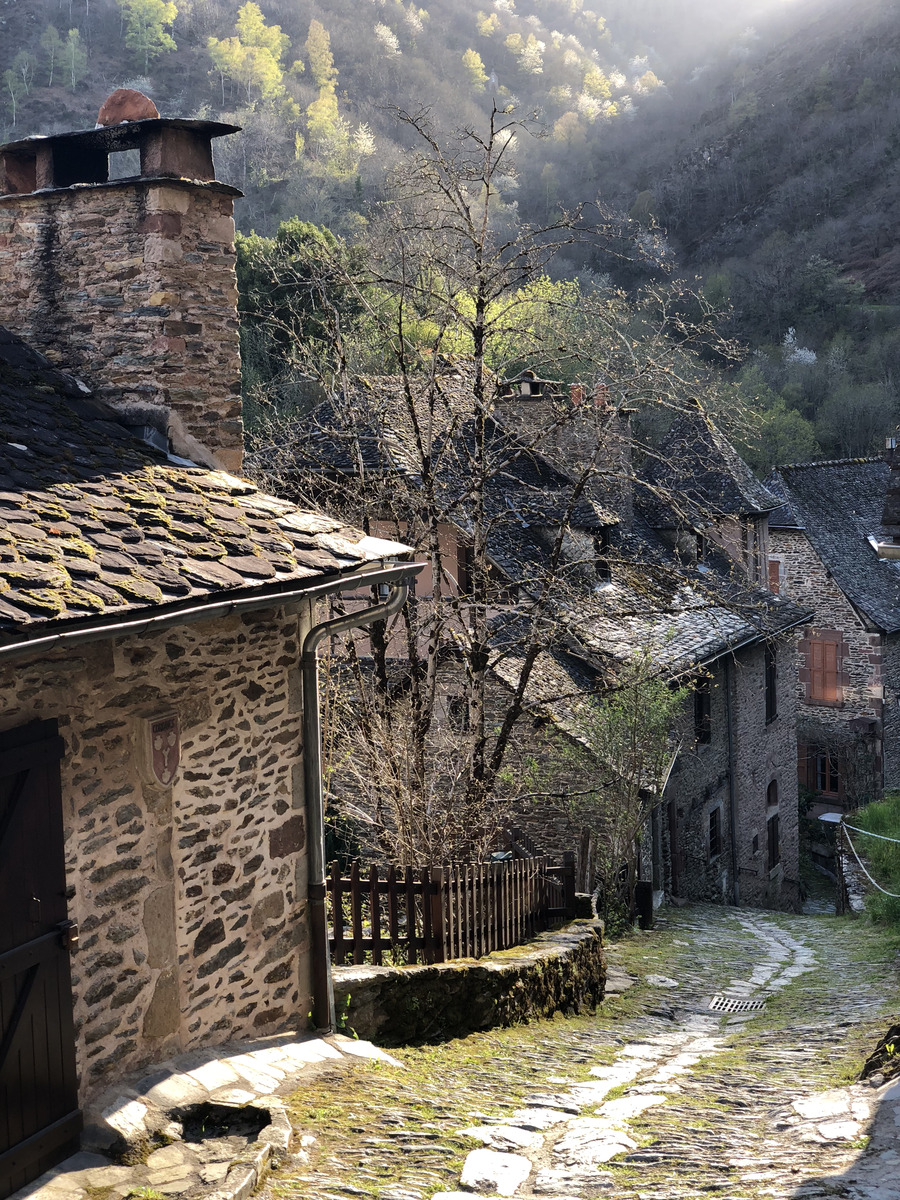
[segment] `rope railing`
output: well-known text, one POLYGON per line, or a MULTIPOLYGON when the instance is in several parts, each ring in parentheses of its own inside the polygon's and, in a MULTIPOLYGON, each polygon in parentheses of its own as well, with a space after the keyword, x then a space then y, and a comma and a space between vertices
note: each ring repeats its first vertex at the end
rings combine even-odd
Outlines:
POLYGON ((846 836, 846 840, 857 863, 868 881, 880 892, 890 898, 900 899, 900 894, 890 892, 875 880, 863 862, 849 834, 849 830, 885 841, 900 845, 900 840, 880 835, 849 825, 842 821, 840 826, 846 836))

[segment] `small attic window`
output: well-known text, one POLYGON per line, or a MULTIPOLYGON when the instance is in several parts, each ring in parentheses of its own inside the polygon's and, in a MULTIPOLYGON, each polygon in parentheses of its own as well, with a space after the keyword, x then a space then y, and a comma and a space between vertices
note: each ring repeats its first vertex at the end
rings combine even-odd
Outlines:
POLYGON ((602 584, 611 583, 612 577, 609 556, 611 544, 611 528, 607 526, 602 528, 594 535, 594 551, 595 557, 594 562, 597 579, 602 584))

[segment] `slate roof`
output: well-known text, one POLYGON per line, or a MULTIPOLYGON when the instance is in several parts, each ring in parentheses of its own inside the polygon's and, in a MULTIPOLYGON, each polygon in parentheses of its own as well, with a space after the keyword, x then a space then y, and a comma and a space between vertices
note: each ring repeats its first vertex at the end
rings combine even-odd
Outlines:
POLYGON ((572 640, 600 660, 625 661, 647 650, 661 670, 677 676, 742 644, 777 635, 808 620, 810 614, 788 600, 747 584, 738 569, 724 555, 695 566, 680 563, 652 529, 638 517, 633 530, 613 557, 613 583, 583 599, 568 621, 572 640))
MULTIPOLYGON (((596 662, 629 659, 643 648, 652 648, 659 668, 677 675, 744 642, 776 634, 805 621, 809 615, 786 600, 748 586, 727 556, 711 553, 699 569, 683 564, 655 531, 662 507, 640 502, 632 531, 614 533, 608 558, 613 570, 613 585, 603 586, 596 569, 595 532, 619 524, 618 515, 584 496, 576 507, 553 584, 557 593, 556 620, 565 630, 570 651, 596 662)), ((485 426, 489 452, 501 464, 485 492, 489 555, 496 566, 527 595, 541 590, 560 521, 566 515, 575 481, 565 468, 532 449, 495 414, 485 426)), ((409 412, 400 379, 385 377, 365 382, 349 399, 323 402, 308 418, 308 448, 301 457, 302 469, 356 470, 349 447, 357 435, 367 471, 404 474, 417 461, 409 412)), ((775 508, 779 500, 760 484, 727 441, 700 411, 678 422, 666 442, 672 456, 649 467, 653 487, 668 491, 682 485, 666 464, 689 469, 688 498, 704 515, 760 513, 775 508), (703 489, 714 490, 709 502, 703 489)), ((465 532, 469 527, 467 497, 474 451, 469 399, 455 392, 468 386, 460 372, 442 377, 433 409, 417 409, 420 427, 426 431, 449 519, 465 532)), ((560 664, 542 655, 541 662, 551 674, 559 674, 560 664)), ((496 671, 513 671, 513 657, 496 671)), ((675 524, 668 513, 659 525, 675 524)))
POLYGON ((98 621, 218 598, 315 585, 407 549, 394 543, 368 537, 317 511, 307 511, 263 493, 246 480, 175 459, 135 438, 120 422, 115 410, 93 398, 86 385, 58 370, 8 331, 0 329, 0 642, 55 630, 60 623, 98 621))
POLYGON ((900 632, 900 562, 879 558, 868 537, 882 538, 881 523, 890 471, 887 464, 881 457, 799 464, 782 467, 772 474, 773 487, 790 502, 790 509, 799 526, 780 526, 786 528, 800 527, 837 584, 853 605, 885 633, 900 632))
POLYGON ((766 513, 778 507, 778 499, 760 482, 708 416, 699 407, 693 412, 679 417, 663 440, 654 459, 647 464, 642 473, 643 480, 665 494, 659 498, 650 491, 642 496, 641 502, 653 525, 663 528, 680 524, 681 520, 673 513, 668 497, 677 496, 687 518, 697 514, 707 522, 711 516, 740 516, 766 513))

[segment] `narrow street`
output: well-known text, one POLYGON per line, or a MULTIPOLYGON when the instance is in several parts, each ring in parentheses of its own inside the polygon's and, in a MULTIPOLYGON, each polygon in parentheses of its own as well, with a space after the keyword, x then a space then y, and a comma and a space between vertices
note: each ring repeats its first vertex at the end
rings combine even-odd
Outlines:
POLYGON ((891 1109, 890 1125, 900 1124, 900 1098, 856 1082, 860 1066, 898 1009, 896 954, 864 917, 796 916, 704 906, 665 910, 656 930, 611 946, 611 987, 627 973, 637 982, 607 1000, 595 1016, 566 1017, 393 1053, 403 1066, 362 1062, 349 1071, 324 1068, 290 1103, 302 1150, 269 1178, 267 1200, 423 1200, 455 1192, 594 1200, 602 1196, 663 1200, 718 1195, 740 1199, 845 1195, 861 1200, 896 1200, 900 1195, 900 1154, 881 1132, 869 1142, 876 1108, 891 1109))

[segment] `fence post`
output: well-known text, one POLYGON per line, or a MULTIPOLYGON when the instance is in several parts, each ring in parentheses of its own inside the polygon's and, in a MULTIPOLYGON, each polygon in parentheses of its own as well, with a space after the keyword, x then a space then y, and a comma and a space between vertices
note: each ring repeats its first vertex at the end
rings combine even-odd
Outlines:
POLYGON ((369 872, 370 895, 370 910, 372 945, 372 961, 374 965, 382 965, 381 907, 380 902, 380 888, 379 871, 377 866, 372 865, 369 872))
POLYGON ((363 964, 364 956, 362 945, 362 917, 360 867, 358 859, 352 865, 350 878, 351 898, 351 912, 353 947, 353 961, 355 965, 363 964))
POLYGON ((576 889, 575 878, 575 855, 573 851, 565 851, 563 855, 563 867, 562 871, 563 881, 563 905, 566 917, 570 918, 574 916, 575 910, 575 893, 576 889))
POLYGON ((416 929, 416 914, 415 889, 413 871, 412 866, 407 866, 405 870, 405 888, 407 923, 408 960, 410 964, 416 964, 418 960, 416 929))
POLYGON ((331 876, 328 882, 331 888, 332 900, 333 961, 337 965, 344 965, 344 921, 340 872, 337 862, 332 862, 331 867, 331 876))
POLYGON ((431 867, 430 882, 431 930, 435 948, 433 962, 444 962, 447 958, 445 943, 444 900, 444 883, 445 873, 441 867, 431 867))

